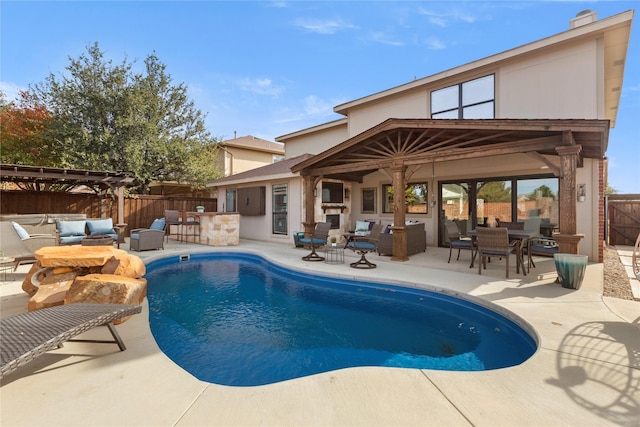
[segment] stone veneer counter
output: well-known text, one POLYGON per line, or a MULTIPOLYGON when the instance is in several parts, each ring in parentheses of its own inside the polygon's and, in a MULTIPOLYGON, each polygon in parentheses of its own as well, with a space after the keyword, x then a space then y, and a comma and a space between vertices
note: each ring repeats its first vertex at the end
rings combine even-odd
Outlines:
POLYGON ((239 245, 239 221, 240 217, 239 213, 202 212, 204 213, 193 213, 193 215, 198 217, 200 222, 200 243, 211 246, 235 246, 239 245))

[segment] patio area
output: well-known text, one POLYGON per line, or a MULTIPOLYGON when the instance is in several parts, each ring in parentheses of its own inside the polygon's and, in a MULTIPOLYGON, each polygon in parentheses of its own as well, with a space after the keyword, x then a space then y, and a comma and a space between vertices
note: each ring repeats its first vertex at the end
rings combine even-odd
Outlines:
MULTIPOLYGON (((565 289, 555 282, 555 265, 551 258, 536 258, 536 265, 527 276, 515 273, 515 261, 509 279, 504 279, 504 261, 491 262, 481 276, 469 267, 470 253, 463 251, 459 260, 447 264, 449 249, 431 247, 406 262, 392 262, 388 256, 366 255, 378 267, 369 271, 348 268, 358 255, 345 250, 345 264, 333 265, 301 261, 307 250, 293 248, 292 241, 278 245, 241 239, 240 246, 221 248, 170 242, 164 251, 133 252, 147 262, 162 257, 210 251, 246 251, 260 254, 276 263, 306 272, 398 284, 429 289, 433 287, 490 302, 521 317, 535 330, 540 348, 527 362, 515 367, 485 372, 455 372, 377 367, 349 368, 259 387, 229 387, 199 381, 169 360, 158 348, 150 332, 146 299, 141 314, 116 327, 128 348, 122 353, 114 346, 85 343, 67 343, 63 348, 48 353, 4 378, 0 389, 0 424, 7 426, 205 426, 292 425, 301 426, 413 426, 417 425, 452 426, 606 426, 636 426, 640 420, 640 303, 602 297, 602 264, 590 264, 580 290, 565 289)), ((26 311, 28 296, 19 287, 30 266, 21 266, 13 281, 0 282, 1 316, 5 318, 26 311)), ((105 338, 106 328, 96 328, 82 335, 86 338, 105 338)))

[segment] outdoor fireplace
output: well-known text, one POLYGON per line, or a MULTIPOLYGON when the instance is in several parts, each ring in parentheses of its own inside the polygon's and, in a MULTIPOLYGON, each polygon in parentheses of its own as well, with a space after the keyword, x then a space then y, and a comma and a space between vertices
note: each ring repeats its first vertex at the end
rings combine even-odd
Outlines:
POLYGON ((326 217, 326 222, 330 222, 331 224, 331 229, 339 229, 340 227, 340 214, 327 214, 326 217))

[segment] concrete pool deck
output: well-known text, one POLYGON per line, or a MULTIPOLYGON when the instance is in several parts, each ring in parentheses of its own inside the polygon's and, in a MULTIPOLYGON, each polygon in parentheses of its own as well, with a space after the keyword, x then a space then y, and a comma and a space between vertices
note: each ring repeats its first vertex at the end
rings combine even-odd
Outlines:
MULTIPOLYGON (((128 348, 122 353, 113 345, 68 342, 63 348, 46 354, 4 378, 0 389, 0 426, 240 426, 259 425, 282 426, 600 426, 637 426, 640 422, 640 303, 602 297, 602 264, 589 264, 583 286, 578 290, 565 289, 554 282, 556 275, 553 260, 541 258, 526 278, 512 270, 509 279, 504 279, 504 261, 491 262, 481 276, 469 268, 469 252, 462 251, 461 259, 447 264, 448 249, 429 247, 426 253, 415 255, 406 263, 391 262, 388 257, 368 255, 379 267, 372 270, 353 270, 347 264, 356 256, 345 250, 345 265, 304 262, 299 258, 307 252, 289 244, 278 245, 242 240, 239 247, 217 248, 171 242, 164 251, 132 252, 147 261, 162 257, 206 251, 246 251, 261 254, 274 262, 308 272, 423 287, 437 287, 490 302, 521 317, 535 330, 540 348, 529 360, 516 367, 484 372, 454 372, 377 367, 349 368, 259 387, 231 387, 201 382, 170 361, 158 348, 149 330, 147 301, 143 305, 143 313, 116 327, 128 348)), ((29 266, 22 266, 13 280, 0 283, 2 319, 26 311, 28 297, 19 287, 29 266)), ((108 338, 107 328, 96 328, 82 337, 108 338)))

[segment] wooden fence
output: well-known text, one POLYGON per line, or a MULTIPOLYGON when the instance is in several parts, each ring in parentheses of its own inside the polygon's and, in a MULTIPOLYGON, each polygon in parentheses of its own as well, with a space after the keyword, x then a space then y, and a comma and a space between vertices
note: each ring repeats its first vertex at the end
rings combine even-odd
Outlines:
MULTIPOLYGON (((0 214, 31 214, 38 213, 42 214, 65 213, 83 214, 91 218, 117 218, 117 201, 109 196, 100 196, 93 194, 84 194, 59 192, 19 191, 0 191, 0 214)), ((213 212, 217 211, 217 199, 207 198, 138 195, 134 197, 127 197, 124 201, 124 221, 128 229, 149 227, 155 218, 163 217, 165 210, 178 210, 195 211, 197 206, 204 206, 205 211, 213 212)))
POLYGON ((606 196, 607 232, 607 242, 611 245, 621 245, 634 246, 637 237, 640 233, 640 194, 634 194, 622 195, 614 194, 606 196))

